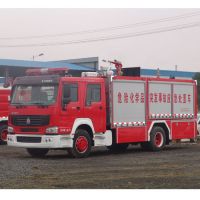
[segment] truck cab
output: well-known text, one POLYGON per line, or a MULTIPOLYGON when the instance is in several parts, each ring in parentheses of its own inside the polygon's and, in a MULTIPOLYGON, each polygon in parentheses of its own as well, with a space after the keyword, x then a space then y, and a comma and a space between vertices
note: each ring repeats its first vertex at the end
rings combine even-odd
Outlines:
POLYGON ((46 75, 31 74, 27 76, 16 78, 13 84, 11 98, 11 102, 9 110, 8 145, 12 146, 25 147, 32 156, 41 156, 46 154, 49 149, 67 149, 70 154, 75 157, 82 157, 87 156, 92 146, 98 146, 99 143, 107 145, 111 144, 111 138, 106 129, 106 101, 105 82, 104 78, 90 77, 77 77, 61 76, 60 74, 46 75))

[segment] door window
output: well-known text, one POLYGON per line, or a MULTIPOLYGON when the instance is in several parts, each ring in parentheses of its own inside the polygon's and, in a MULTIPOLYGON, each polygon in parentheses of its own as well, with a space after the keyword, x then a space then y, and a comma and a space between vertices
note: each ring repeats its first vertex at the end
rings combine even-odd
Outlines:
POLYGON ((77 102, 78 100, 78 84, 76 83, 68 83, 64 85, 63 90, 63 99, 67 99, 71 102, 77 102))
POLYGON ((87 87, 87 91, 86 102, 86 106, 92 105, 90 104, 93 102, 100 102, 101 100, 101 85, 99 84, 88 84, 87 87))

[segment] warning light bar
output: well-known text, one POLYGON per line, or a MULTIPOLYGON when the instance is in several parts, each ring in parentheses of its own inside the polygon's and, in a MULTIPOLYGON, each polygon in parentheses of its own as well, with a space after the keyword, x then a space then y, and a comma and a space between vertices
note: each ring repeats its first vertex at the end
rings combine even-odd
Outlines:
POLYGON ((45 75, 59 75, 63 76, 67 74, 69 69, 67 68, 41 68, 39 69, 30 69, 26 70, 26 75, 29 76, 45 75))

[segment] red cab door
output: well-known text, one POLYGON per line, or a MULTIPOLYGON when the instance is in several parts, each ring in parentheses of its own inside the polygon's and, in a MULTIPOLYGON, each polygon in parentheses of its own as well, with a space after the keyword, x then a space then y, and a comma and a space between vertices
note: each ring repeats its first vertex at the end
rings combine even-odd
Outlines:
POLYGON ((85 91, 86 89, 85 96, 85 101, 84 112, 85 118, 90 118, 93 124, 95 132, 97 133, 100 132, 105 132, 106 128, 106 109, 105 94, 105 90, 104 83, 102 82, 98 83, 87 83, 86 86, 85 91))
POLYGON ((61 122, 62 126, 69 127, 71 130, 76 119, 81 117, 83 112, 83 109, 81 105, 80 90, 80 83, 76 82, 64 82, 62 88, 62 108, 61 115, 61 119, 60 124, 61 122))

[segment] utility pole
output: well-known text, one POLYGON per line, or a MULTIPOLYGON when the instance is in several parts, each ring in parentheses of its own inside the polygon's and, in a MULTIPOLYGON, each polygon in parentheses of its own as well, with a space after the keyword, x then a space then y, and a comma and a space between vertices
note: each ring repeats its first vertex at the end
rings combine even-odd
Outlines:
POLYGON ((41 53, 37 55, 33 55, 33 56, 32 58, 34 62, 35 58, 35 57, 39 57, 44 55, 44 53, 41 53))
POLYGON ((157 68, 157 78, 160 78, 160 70, 161 69, 157 68))

